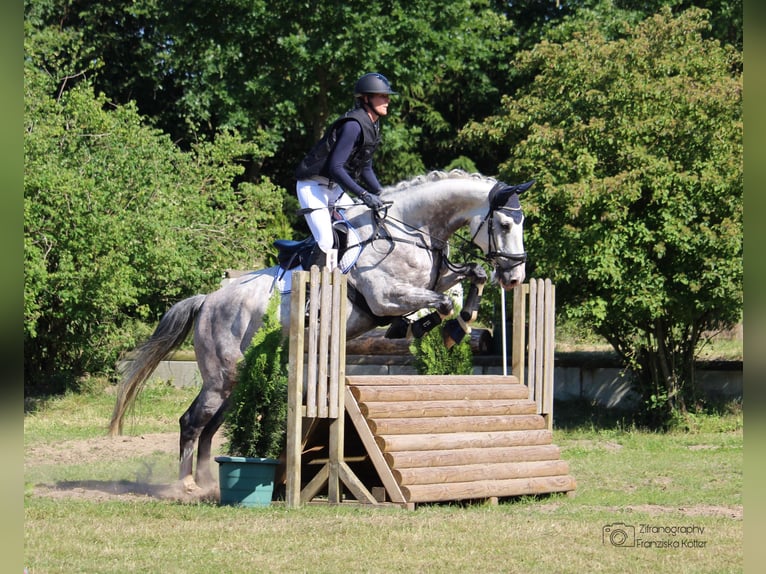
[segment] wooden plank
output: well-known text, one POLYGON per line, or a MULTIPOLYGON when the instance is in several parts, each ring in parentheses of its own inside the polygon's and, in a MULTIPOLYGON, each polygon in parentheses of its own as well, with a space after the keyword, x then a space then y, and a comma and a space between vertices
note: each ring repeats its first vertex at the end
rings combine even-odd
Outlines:
MULTIPOLYGON (((314 418, 318 415, 317 405, 318 363, 318 357, 319 335, 318 328, 320 301, 320 275, 318 267, 312 266, 308 274, 310 282, 309 297, 308 346, 307 350, 306 395, 306 416, 314 418)), ((304 285, 303 305, 305 305, 305 287, 304 285)), ((300 308, 297 312, 303 314, 304 310, 300 308)))
POLYGON ((427 385, 419 386, 411 385, 393 386, 389 385, 373 386, 352 386, 351 391, 358 402, 386 401, 470 400, 507 399, 527 399, 527 390, 523 385, 515 384, 510 385, 480 384, 467 385, 463 384, 443 384, 441 385, 427 385))
POLYGON ((552 434, 549 429, 538 430, 483 432, 466 432, 443 434, 406 435, 386 435, 376 436, 374 440, 383 452, 443 450, 451 449, 526 446, 550 444, 552 440, 552 434))
POLYGON ((329 287, 329 268, 323 267, 321 271, 320 305, 319 338, 319 349, 317 359, 318 363, 317 404, 319 418, 328 418, 329 412, 328 397, 328 367, 331 314, 332 291, 329 287))
POLYGON ((288 402, 287 425, 286 458, 286 506, 294 508, 300 504, 301 477, 301 449, 303 402, 304 329, 305 315, 303 309, 305 303, 306 283, 305 279, 308 274, 304 272, 292 272, 292 290, 290 304, 290 315, 288 381, 288 402))
POLYGON ((338 398, 339 388, 339 384, 343 379, 338 378, 339 369, 340 349, 341 317, 337 312, 340 301, 340 280, 338 275, 333 272, 328 278, 332 280, 332 284, 326 287, 331 289, 332 312, 328 318, 330 322, 330 347, 329 364, 328 397, 328 418, 337 419, 340 411, 338 398))
POLYGON ((481 432, 523 430, 534 430, 546 428, 546 421, 536 413, 529 415, 500 415, 478 416, 429 417, 368 419, 368 424, 372 432, 377 435, 454 433, 459 432, 481 432))
POLYGON ((520 384, 519 380, 512 376, 494 375, 388 375, 384 376, 376 375, 350 375, 346 377, 347 386, 358 387, 369 385, 378 386, 397 386, 414 385, 418 386, 437 385, 473 385, 477 384, 486 385, 494 384, 501 385, 507 385, 520 384))
POLYGON ((340 321, 340 328, 338 338, 338 370, 337 374, 338 396, 338 416, 343 416, 346 411, 345 405, 346 399, 345 387, 346 385, 346 325, 348 309, 348 278, 344 275, 340 269, 336 267, 334 271, 335 277, 334 281, 339 284, 340 288, 338 295, 339 300, 337 305, 333 306, 335 312, 333 315, 338 317, 340 321))
POLYGON ((514 289, 513 308, 512 347, 512 360, 511 369, 512 375, 516 377, 518 381, 525 383, 525 359, 526 337, 526 298, 529 290, 528 285, 524 284, 514 289))
POLYGON ((389 499, 393 502, 400 503, 405 503, 406 501, 384 458, 377 445, 376 441, 371 432, 359 408, 357 403, 347 386, 345 389, 345 410, 357 431, 359 437, 362 442, 371 461, 389 495, 389 499))
POLYGON ((569 465, 564 460, 545 460, 541 461, 509 462, 450 466, 437 466, 399 469, 392 471, 399 484, 404 486, 461 482, 484 481, 566 475, 569 471, 569 465))
POLYGON ((457 500, 480 499, 494 497, 504 497, 541 494, 555 492, 566 492, 575 490, 576 484, 574 478, 569 475, 557 476, 480 481, 429 485, 415 485, 403 487, 402 490, 408 502, 414 503, 427 502, 436 502, 457 500))
POLYGON ((341 461, 339 467, 340 475, 341 479, 358 502, 376 505, 378 501, 366 487, 361 480, 357 477, 346 463, 341 461))
POLYGON ((311 501, 315 497, 317 496, 327 483, 329 475, 329 464, 325 464, 301 492, 300 497, 300 501, 304 504, 311 501))
POLYGON ((534 360, 535 378, 535 396, 538 403, 540 413, 544 413, 544 381, 543 377, 544 353, 544 313, 545 309, 544 300, 545 294, 544 283, 542 279, 535 279, 534 281, 537 286, 536 293, 536 314, 535 323, 536 327, 535 336, 535 356, 534 360))
POLYGON ((486 400, 444 400, 404 402, 397 403, 391 402, 371 402, 359 404, 360 409, 366 417, 375 419, 404 417, 465 416, 516 414, 536 414, 536 406, 534 402, 527 400, 504 400, 488 399, 486 400))
POLYGON ((404 468, 493 463, 514 461, 519 462, 546 460, 556 460, 560 458, 560 448, 553 444, 524 446, 453 449, 438 450, 387 452, 383 455, 387 463, 392 470, 404 468))
POLYGON ((539 396, 535 378, 536 342, 536 315, 537 299, 536 294, 537 284, 535 280, 530 280, 528 284, 528 294, 527 339, 528 343, 527 348, 527 385, 530 391, 530 397, 536 402, 539 414, 540 410, 539 396))

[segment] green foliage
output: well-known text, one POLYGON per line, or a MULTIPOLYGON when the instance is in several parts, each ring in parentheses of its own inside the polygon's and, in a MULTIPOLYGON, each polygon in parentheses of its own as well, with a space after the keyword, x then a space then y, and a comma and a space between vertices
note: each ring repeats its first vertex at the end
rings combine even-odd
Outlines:
POLYGON ((382 4, 354 0, 338 3, 280 0, 269 1, 220 0, 179 4, 168 0, 116 0, 89 2, 82 0, 27 0, 27 17, 38 29, 48 26, 50 33, 76 34, 84 49, 68 53, 72 70, 88 70, 97 89, 119 104, 135 101, 140 112, 186 148, 199 139, 212 138, 221 130, 236 130, 249 140, 265 129, 279 145, 272 159, 251 162, 249 176, 266 173, 282 187, 291 188, 294 167, 334 117, 351 107, 354 81, 364 72, 375 70, 389 75, 400 94, 392 100, 391 114, 385 119, 384 142, 376 163, 382 183, 393 183, 446 163, 458 154, 453 139, 461 124, 490 112, 496 103, 515 39, 510 22, 486 0, 459 0, 446 3, 433 0, 396 0, 382 4))
POLYGON ((409 347, 410 351, 415 358, 415 367, 420 375, 448 375, 471 374, 473 370, 473 356, 470 344, 470 334, 466 336, 461 342, 447 349, 443 342, 441 329, 436 327, 420 338, 413 339, 409 347))
POLYGON ((642 375, 644 394, 660 425, 675 410, 695 406, 693 359, 702 332, 739 321, 742 308, 742 79, 740 54, 704 37, 709 27, 704 10, 690 10, 674 17, 667 9, 628 30, 624 39, 610 40, 597 31, 577 35, 563 44, 543 42, 518 57, 516 67, 534 80, 513 97, 504 98, 503 113, 468 127, 463 134, 466 139, 508 149, 509 158, 501 166, 501 177, 513 181, 534 176, 539 182, 525 202, 527 217, 525 240, 535 275, 551 277, 557 286, 557 300, 568 316, 585 321, 642 375))
POLYGON ((286 434, 288 367, 287 339, 284 335, 278 316, 280 296, 275 294, 270 300, 262 326, 256 333, 239 366, 239 380, 230 398, 230 409, 226 414, 224 431, 227 439, 226 450, 232 456, 278 458, 284 447, 286 434))
POLYGON ((40 70, 46 55, 38 52, 43 44, 29 40, 25 76, 25 133, 24 226, 25 274, 24 308, 25 378, 28 387, 51 392, 74 387, 78 378, 86 373, 110 372, 120 352, 135 345, 143 322, 153 322, 176 300, 216 285, 226 268, 261 265, 276 233, 288 233, 280 191, 266 179, 257 184, 235 182, 243 170, 239 158, 268 156, 268 143, 243 143, 235 133, 221 133, 215 142, 200 141, 188 152, 183 152, 165 135, 145 125, 134 105, 110 106, 104 95, 95 96, 87 80, 53 98, 50 94, 54 82, 40 70))

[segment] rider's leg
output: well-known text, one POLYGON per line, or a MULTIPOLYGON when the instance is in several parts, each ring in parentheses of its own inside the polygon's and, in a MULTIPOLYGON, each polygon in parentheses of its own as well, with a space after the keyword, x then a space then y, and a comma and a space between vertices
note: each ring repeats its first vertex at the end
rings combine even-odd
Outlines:
POLYGON ((305 213, 305 217, 310 230, 317 244, 312 254, 310 266, 315 264, 321 267, 327 265, 327 255, 333 248, 333 235, 331 218, 328 204, 336 201, 341 192, 339 186, 329 187, 313 180, 298 180, 297 185, 297 197, 302 208, 312 210, 305 213))

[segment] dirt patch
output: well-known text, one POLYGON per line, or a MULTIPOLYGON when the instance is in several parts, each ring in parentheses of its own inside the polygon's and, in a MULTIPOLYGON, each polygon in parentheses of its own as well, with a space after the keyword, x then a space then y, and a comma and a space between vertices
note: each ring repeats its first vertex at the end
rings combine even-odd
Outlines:
POLYGON ((74 440, 33 446, 26 449, 25 460, 25 467, 43 464, 59 464, 64 465, 85 464, 106 459, 116 460, 134 457, 139 457, 157 453, 177 453, 179 437, 177 432, 111 437, 107 436, 80 440, 74 440))
MULTIPOLYGON (((39 445, 27 448, 25 454, 25 470, 42 465, 72 465, 146 457, 157 454, 168 454, 177 455, 179 436, 177 432, 138 435, 134 436, 101 437, 39 445)), ((74 498, 91 501, 154 499, 194 502, 208 500, 218 501, 219 497, 217 484, 207 489, 198 489, 190 492, 178 481, 167 484, 138 479, 134 481, 125 480, 115 481, 88 480, 84 481, 58 481, 33 485, 33 495, 55 498, 74 498)), ((220 432, 213 439, 213 454, 221 454, 223 438, 220 432)), ((143 474, 150 475, 150 469, 143 469, 143 474)))

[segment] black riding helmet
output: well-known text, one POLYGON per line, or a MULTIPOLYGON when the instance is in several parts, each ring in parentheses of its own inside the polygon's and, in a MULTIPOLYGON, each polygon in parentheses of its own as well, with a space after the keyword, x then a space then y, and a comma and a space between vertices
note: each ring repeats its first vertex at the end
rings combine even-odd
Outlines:
POLYGON ((391 89, 390 83, 386 77, 379 73, 367 73, 358 79, 354 87, 354 91, 355 97, 372 94, 384 94, 394 95, 398 94, 391 89))

